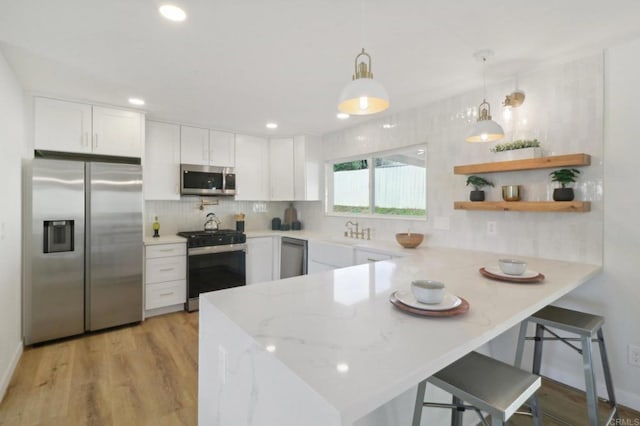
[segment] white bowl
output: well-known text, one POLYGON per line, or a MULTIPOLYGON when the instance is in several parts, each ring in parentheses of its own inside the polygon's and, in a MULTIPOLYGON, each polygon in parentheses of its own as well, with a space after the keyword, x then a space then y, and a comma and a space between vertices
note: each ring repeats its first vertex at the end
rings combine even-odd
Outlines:
POLYGON ((522 275, 526 270, 527 266, 527 262, 522 260, 514 259, 499 259, 499 266, 503 273, 510 275, 522 275))
POLYGON ((437 304, 442 302, 444 295, 444 285, 442 282, 430 280, 416 280, 411 282, 411 290, 416 299, 421 303, 430 304, 437 304))

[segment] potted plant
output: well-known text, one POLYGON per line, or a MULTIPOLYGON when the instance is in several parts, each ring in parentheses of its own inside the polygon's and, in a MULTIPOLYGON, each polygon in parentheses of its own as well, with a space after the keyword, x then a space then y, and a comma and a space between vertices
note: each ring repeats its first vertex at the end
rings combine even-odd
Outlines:
POLYGON ((540 142, 536 139, 531 140, 517 140, 512 142, 499 144, 495 145, 491 150, 493 152, 502 156, 501 160, 513 160, 531 158, 537 158, 542 156, 542 149, 540 146, 540 142))
POLYGON ((471 185, 475 189, 470 192, 470 201, 485 201, 485 193, 482 189, 483 187, 488 186, 494 187, 493 183, 483 178, 478 176, 473 175, 468 177, 466 184, 467 186, 471 185))
POLYGON ((550 173, 552 182, 559 182, 562 186, 559 188, 555 188, 553 194, 553 201, 572 201, 574 198, 574 191, 572 187, 566 187, 566 185, 572 183, 576 182, 576 179, 580 173, 580 171, 576 169, 560 169, 550 173))

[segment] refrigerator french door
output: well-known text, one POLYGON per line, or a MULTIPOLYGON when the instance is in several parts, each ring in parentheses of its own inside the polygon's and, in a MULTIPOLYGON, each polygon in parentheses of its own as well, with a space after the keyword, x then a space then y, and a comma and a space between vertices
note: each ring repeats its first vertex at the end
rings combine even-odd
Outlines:
POLYGON ((56 160, 36 158, 31 165, 30 189, 25 204, 26 210, 31 212, 31 219, 25 228, 24 313, 24 336, 26 345, 142 320, 142 218, 141 169, 139 165, 56 160))

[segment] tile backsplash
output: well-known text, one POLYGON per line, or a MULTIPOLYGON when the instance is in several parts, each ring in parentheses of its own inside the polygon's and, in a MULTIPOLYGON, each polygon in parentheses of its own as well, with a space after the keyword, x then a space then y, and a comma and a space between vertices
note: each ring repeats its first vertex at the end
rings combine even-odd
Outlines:
POLYGON ((235 222, 234 215, 238 213, 245 213, 245 231, 270 229, 272 217, 284 217, 284 211, 290 203, 284 202, 260 202, 236 201, 232 199, 218 198, 208 199, 204 201, 218 200, 219 205, 206 206, 200 211, 200 197, 184 197, 178 201, 145 201, 145 236, 154 235, 151 226, 156 215, 161 225, 159 235, 173 235, 180 231, 187 231, 202 230, 208 213, 213 212, 221 221, 220 229, 235 229, 235 222))

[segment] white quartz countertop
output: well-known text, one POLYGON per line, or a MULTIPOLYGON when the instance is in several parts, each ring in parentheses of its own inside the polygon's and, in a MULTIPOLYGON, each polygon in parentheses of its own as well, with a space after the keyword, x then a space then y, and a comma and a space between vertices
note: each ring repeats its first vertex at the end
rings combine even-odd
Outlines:
POLYGON ((530 263, 528 268, 545 274, 545 282, 538 284, 515 284, 489 280, 479 273, 479 267, 496 265, 500 254, 454 249, 426 247, 412 252, 413 256, 345 268, 327 272, 209 293, 200 296, 201 320, 200 423, 225 425, 225 415, 239 412, 232 404, 246 404, 254 425, 267 425, 275 419, 285 426, 289 423, 280 412, 272 415, 264 406, 270 399, 262 393, 272 384, 260 382, 260 369, 280 371, 277 379, 298 390, 293 393, 303 406, 302 395, 311 395, 308 409, 326 413, 327 417, 315 422, 302 416, 304 424, 349 425, 459 358, 509 329, 539 309, 551 303, 599 273, 602 266, 523 257, 530 263), (446 284, 447 290, 466 299, 471 309, 464 315, 441 318, 419 317, 400 311, 389 302, 390 293, 399 289, 408 289, 411 281, 418 278, 439 280, 446 284), (216 360, 219 348, 229 351, 229 359, 238 359, 229 376, 218 382, 220 359, 216 360), (234 344, 241 341, 247 346, 235 355, 234 344), (217 416, 217 423, 207 423, 211 416, 217 416))

